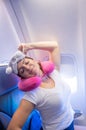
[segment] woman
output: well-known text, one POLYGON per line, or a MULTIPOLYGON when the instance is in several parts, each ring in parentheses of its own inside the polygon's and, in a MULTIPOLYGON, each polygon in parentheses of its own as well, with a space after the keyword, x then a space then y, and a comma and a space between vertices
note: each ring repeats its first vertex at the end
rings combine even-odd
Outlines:
POLYGON ((14 55, 10 61, 9 66, 10 68, 11 66, 11 71, 9 72, 12 72, 24 79, 30 78, 34 76, 38 76, 41 77, 41 81, 40 85, 36 88, 30 91, 27 91, 21 102, 19 107, 13 116, 13 117, 9 125, 7 130, 21 130, 23 125, 25 122, 28 116, 32 111, 34 108, 38 110, 40 112, 42 119, 43 126, 43 130, 74 130, 73 120, 74 114, 74 113, 70 104, 69 100, 70 94, 70 90, 68 86, 61 80, 59 72, 60 60, 59 48, 57 42, 53 41, 51 42, 42 42, 25 44, 21 44, 18 49, 21 51, 23 51, 19 57, 15 54, 14 55), (44 73, 41 67, 40 66, 39 62, 34 60, 35 59, 27 58, 23 53, 27 54, 26 53, 30 50, 32 50, 33 49, 37 49, 44 50, 49 52, 49 60, 52 61, 55 65, 55 69, 49 74, 44 75, 44 73))

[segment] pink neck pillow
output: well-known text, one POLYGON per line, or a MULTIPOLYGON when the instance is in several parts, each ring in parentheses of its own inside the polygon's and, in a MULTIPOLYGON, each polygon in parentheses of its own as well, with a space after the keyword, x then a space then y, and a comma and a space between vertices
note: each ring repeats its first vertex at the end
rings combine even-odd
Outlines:
MULTIPOLYGON (((19 83, 18 84, 18 88, 23 91, 28 91, 32 90, 36 88, 40 85, 42 81, 42 77, 40 77, 36 76, 31 78, 25 79, 20 79, 19 83)), ((41 62, 39 63, 44 73, 44 75, 48 75, 49 74, 53 71, 55 66, 54 65, 51 61, 43 61, 45 62, 41 62)))

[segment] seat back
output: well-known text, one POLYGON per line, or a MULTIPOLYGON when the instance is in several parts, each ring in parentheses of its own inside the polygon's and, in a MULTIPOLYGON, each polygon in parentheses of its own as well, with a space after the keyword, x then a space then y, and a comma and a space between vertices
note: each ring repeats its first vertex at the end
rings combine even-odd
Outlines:
MULTIPOLYGON (((2 127, 6 129, 10 121, 10 116, 11 118, 14 112, 15 112, 18 107, 21 100, 24 94, 24 92, 18 89, 18 86, 17 86, 19 79, 16 75, 12 74, 9 75, 5 73, 6 67, 6 65, 2 66, 0 66, 0 123, 1 121, 2 125, 0 125, 1 128, 3 124, 4 127, 2 127), (7 125, 5 122, 7 122, 7 121, 6 121, 4 122, 4 120, 9 120, 8 121, 8 122, 7 125), (9 119, 7 118, 9 115, 9 119)), ((23 127, 22 130, 40 130, 41 126, 41 120, 40 115, 35 109, 28 117, 28 118, 23 127)))
POLYGON ((17 108, 24 93, 25 92, 23 92, 19 90, 17 85, 19 80, 19 79, 16 75, 12 74, 9 75, 5 73, 6 67, 6 65, 2 66, 0 66, 0 111, 5 113, 11 116, 12 116, 14 112, 17 108))

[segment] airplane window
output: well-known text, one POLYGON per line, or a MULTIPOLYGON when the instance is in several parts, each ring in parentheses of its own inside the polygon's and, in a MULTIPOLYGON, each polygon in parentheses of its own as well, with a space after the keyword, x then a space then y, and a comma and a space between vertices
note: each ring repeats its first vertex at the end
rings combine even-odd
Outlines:
POLYGON ((71 92, 74 93, 77 91, 77 73, 76 60, 74 56, 73 55, 69 55, 63 54, 61 56, 61 75, 64 81, 68 83, 69 87, 71 88, 71 92))

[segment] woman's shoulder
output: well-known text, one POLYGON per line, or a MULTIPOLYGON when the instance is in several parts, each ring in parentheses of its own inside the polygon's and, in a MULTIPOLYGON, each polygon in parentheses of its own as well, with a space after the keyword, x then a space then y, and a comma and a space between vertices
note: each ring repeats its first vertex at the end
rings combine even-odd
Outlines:
POLYGON ((60 72, 58 71, 60 70, 54 69, 50 75, 54 75, 57 76, 57 75, 61 76, 60 72))

